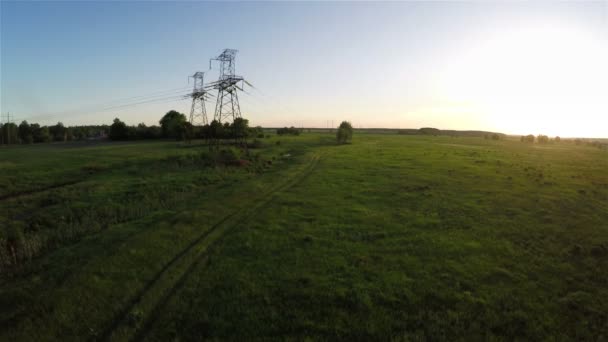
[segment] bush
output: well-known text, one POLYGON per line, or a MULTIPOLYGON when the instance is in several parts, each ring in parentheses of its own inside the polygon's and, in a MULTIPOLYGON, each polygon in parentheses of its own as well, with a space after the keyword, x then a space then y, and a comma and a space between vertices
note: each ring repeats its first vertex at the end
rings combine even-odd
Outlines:
POLYGON ((228 164, 234 163, 240 160, 241 154, 239 150, 233 148, 229 148, 227 149, 223 149, 219 151, 218 158, 219 163, 228 164))
POLYGON ((301 131, 293 126, 288 128, 286 127, 277 129, 276 133, 279 135, 293 135, 297 136, 300 135, 301 131))
POLYGON ((263 146, 263 142, 260 140, 256 138, 257 139, 253 139, 253 141, 247 144, 247 147, 250 148, 254 149, 257 148, 262 148, 263 146))
POLYGON ((264 138, 264 134, 263 129, 261 126, 255 126, 257 127, 249 128, 249 133, 248 135, 253 137, 260 138, 264 138))
POLYGON ((530 134, 531 135, 528 135, 524 137, 522 137, 522 142, 532 143, 536 140, 535 139, 534 135, 530 134))
POLYGON ((353 133, 353 129, 351 124, 347 121, 343 121, 338 128, 336 135, 337 141, 340 144, 345 144, 351 141, 352 139, 353 133))
POLYGON ((436 136, 440 134, 440 130, 436 128, 425 127, 419 129, 419 133, 423 135, 432 135, 436 136))
POLYGON ((549 140, 548 136, 544 135, 538 135, 537 140, 538 143, 541 144, 545 144, 549 142, 549 140))
POLYGON ((6 260, 11 264, 17 264, 21 258, 22 260, 25 254, 24 247, 25 249, 26 239, 22 227, 13 224, 9 224, 5 231, 6 235, 6 246, 8 254, 10 259, 6 260))

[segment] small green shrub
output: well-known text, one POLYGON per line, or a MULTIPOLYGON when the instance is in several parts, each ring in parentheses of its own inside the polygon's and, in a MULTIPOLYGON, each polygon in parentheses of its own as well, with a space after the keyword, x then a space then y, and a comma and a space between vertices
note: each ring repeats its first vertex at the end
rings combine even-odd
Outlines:
POLYGON ((218 161, 221 163, 226 164, 233 163, 241 159, 241 155, 240 151, 234 148, 230 148, 226 149, 223 149, 219 151, 218 157, 218 161))
POLYGON ((258 148, 262 148, 263 146, 263 142, 257 138, 255 139, 249 143, 247 145, 248 148, 252 148, 253 149, 258 148))
POLYGON ((351 124, 347 121, 343 121, 338 128, 336 135, 337 142, 340 144, 345 144, 351 141, 352 139, 353 133, 353 129, 351 124))

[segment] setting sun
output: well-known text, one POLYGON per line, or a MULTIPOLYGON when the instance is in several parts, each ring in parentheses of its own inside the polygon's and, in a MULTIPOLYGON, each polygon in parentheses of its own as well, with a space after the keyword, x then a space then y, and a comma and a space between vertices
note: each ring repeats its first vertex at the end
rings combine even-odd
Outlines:
POLYGON ((579 29, 535 26, 494 33, 484 37, 474 49, 467 50, 453 60, 441 76, 442 92, 451 101, 467 104, 492 127, 513 134, 544 134, 570 136, 606 136, 608 128, 608 102, 607 97, 608 55, 605 41, 579 29))

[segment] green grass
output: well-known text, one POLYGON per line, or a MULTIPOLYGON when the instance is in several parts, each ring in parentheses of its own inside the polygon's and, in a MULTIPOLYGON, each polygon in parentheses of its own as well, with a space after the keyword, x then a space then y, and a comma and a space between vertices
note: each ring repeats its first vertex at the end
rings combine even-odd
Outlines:
POLYGON ((274 162, 262 169, 200 166, 195 156, 203 149, 168 142, 106 145, 88 147, 36 146, 0 150, 1 222, 23 232, 23 239, 46 241, 45 246, 15 265, 5 265, 0 286, 0 339, 33 340, 77 339, 152 340, 248 339, 253 337, 279 339, 513 340, 602 340, 608 333, 608 153, 596 148, 565 143, 544 145, 466 138, 358 134, 351 145, 335 145, 330 135, 308 134, 298 137, 264 139, 266 147, 255 152, 274 162))

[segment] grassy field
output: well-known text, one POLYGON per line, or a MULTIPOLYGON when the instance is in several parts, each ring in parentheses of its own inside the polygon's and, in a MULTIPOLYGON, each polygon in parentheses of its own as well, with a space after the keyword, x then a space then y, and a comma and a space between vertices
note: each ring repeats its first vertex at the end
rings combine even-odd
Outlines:
POLYGON ((338 146, 330 134, 305 134, 298 137, 264 139, 265 147, 249 151, 251 162, 237 166, 210 166, 205 147, 166 142, 84 145, 51 145, 0 149, 0 340, 183 340, 268 338, 272 339, 521 340, 608 340, 608 152, 596 148, 565 143, 541 145, 470 138, 358 134, 352 144, 338 146))

